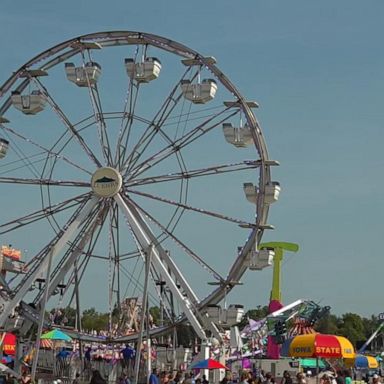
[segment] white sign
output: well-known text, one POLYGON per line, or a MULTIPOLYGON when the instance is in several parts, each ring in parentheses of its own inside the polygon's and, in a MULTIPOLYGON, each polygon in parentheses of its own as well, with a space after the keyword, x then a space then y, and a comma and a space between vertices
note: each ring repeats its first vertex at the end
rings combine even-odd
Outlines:
POLYGON ((120 190, 122 185, 122 177, 119 172, 115 169, 110 167, 104 167, 97 170, 93 175, 91 181, 91 186, 96 195, 103 197, 112 197, 117 194, 120 190))

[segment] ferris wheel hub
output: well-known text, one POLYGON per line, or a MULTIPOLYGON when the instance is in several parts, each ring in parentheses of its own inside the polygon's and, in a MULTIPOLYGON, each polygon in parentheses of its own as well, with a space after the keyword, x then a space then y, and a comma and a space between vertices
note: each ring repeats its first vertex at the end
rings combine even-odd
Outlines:
POLYGON ((94 193, 99 196, 106 198, 115 196, 121 189, 122 185, 122 177, 118 170, 111 167, 102 167, 97 170, 93 175, 91 181, 91 186, 94 193))

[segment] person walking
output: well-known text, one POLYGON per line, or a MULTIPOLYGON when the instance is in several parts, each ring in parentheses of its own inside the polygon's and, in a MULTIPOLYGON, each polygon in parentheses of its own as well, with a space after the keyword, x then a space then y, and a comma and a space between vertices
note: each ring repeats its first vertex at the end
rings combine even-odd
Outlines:
POLYGON ((284 371, 283 373, 283 377, 281 381, 281 384, 293 384, 293 381, 289 372, 288 371, 284 371))
MULTIPOLYGON (((263 382, 261 383, 264 384, 271 384, 275 382, 274 378, 273 377, 271 372, 268 372, 265 374, 265 378, 263 382)), ((298 383, 301 384, 303 383, 298 383)))
POLYGON ((346 369, 345 371, 344 369, 344 378, 345 384, 352 384, 352 379, 350 370, 346 369))
POLYGON ((104 379, 98 370, 94 370, 92 374, 91 381, 90 379, 90 384, 107 384, 106 380, 104 379))
POLYGON ((31 376, 28 371, 27 369, 24 369, 20 379, 20 384, 31 384, 32 382, 31 376))
POLYGON ((75 377, 72 382, 72 384, 80 384, 80 373, 76 373, 75 377))
POLYGON ((240 377, 240 384, 248 384, 248 377, 247 373, 243 372, 240 377))
POLYGON ((155 368, 153 368, 152 372, 149 378, 149 384, 160 384, 160 382, 159 378, 157 374, 157 369, 155 368))
POLYGON ((302 372, 298 372, 296 376, 297 380, 297 384, 306 384, 305 374, 302 372))

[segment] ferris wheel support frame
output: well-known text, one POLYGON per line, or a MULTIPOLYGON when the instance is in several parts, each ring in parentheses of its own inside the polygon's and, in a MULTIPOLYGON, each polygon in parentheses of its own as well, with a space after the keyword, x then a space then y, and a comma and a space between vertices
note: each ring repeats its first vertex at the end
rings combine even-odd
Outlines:
MULTIPOLYGON (((6 322, 10 314, 26 294, 30 288, 32 284, 40 274, 45 272, 48 266, 49 260, 54 258, 62 249, 87 217, 89 215, 100 199, 99 197, 93 196, 82 209, 77 216, 61 235, 57 242, 49 252, 48 256, 41 259, 40 263, 30 275, 28 278, 12 298, 8 301, 1 297, 0 299, 3 306, 3 310, 0 315, 0 325, 4 325, 6 322)), ((44 319, 40 320, 44 322, 44 319)))
POLYGON ((168 265, 168 268, 164 264, 161 259, 161 257, 166 257, 166 253, 159 243, 146 223, 143 217, 138 213, 134 207, 129 201, 129 199, 123 199, 120 193, 113 197, 122 210, 135 237, 145 253, 152 248, 151 257, 151 261, 158 272, 160 272, 174 296, 177 297, 186 317, 187 317, 199 338, 206 341, 207 336, 202 326, 192 310, 192 305, 189 291, 191 291, 185 279, 180 275, 180 271, 173 269, 173 265, 168 265), (178 281, 186 291, 186 296, 183 295, 168 271, 169 267, 174 274, 178 273, 181 279, 178 281))
MULTIPOLYGON (((71 252, 69 256, 65 262, 61 267, 60 271, 55 275, 53 279, 51 279, 47 282, 48 286, 48 295, 51 296, 58 285, 63 279, 70 269, 74 264, 78 258, 83 252, 85 247, 89 242, 93 232, 99 224, 98 219, 103 214, 101 210, 101 214, 96 216, 93 220, 91 226, 85 233, 77 244, 75 249, 71 252)), ((41 297, 37 303, 37 306, 41 305, 42 299, 41 297)), ((69 282, 64 289, 64 291, 68 290, 69 282)))

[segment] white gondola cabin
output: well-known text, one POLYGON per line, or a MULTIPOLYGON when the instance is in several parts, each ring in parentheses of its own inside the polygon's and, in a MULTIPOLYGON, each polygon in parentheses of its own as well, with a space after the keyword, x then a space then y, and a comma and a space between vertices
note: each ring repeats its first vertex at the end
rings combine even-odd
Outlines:
POLYGON ((65 69, 66 75, 68 80, 74 83, 80 87, 86 87, 91 86, 96 84, 101 74, 101 67, 98 63, 94 62, 88 62, 83 66, 77 67, 72 63, 65 63, 65 69))
POLYGON ((261 249, 263 250, 255 251, 253 250, 249 255, 249 261, 248 266, 250 270, 261 270, 272 265, 273 259, 275 254, 273 250, 269 249, 261 249))
POLYGON ((5 139, 1 138, 0 139, 0 159, 4 158, 7 154, 9 146, 9 141, 5 139))
POLYGON ((220 322, 220 318, 221 306, 212 304, 207 307, 207 313, 210 319, 213 323, 218 323, 220 322))
POLYGON ((133 79, 140 83, 147 83, 155 79, 159 76, 161 69, 161 62, 157 58, 153 57, 148 57, 142 62, 136 62, 131 58, 125 58, 125 65, 128 76, 133 79))
POLYGON ((244 305, 232 304, 227 308, 223 308, 219 305, 209 305, 207 308, 207 313, 211 321, 216 324, 220 324, 224 326, 230 327, 240 322, 244 315, 244 305))
POLYGON ((34 115, 43 110, 46 104, 46 100, 42 92, 38 90, 34 90, 29 94, 23 95, 17 91, 12 92, 11 99, 13 106, 25 114, 30 115, 34 115))
POLYGON ((243 319, 244 315, 244 306, 239 304, 232 304, 230 305, 229 306, 227 310, 226 308, 225 321, 226 325, 231 326, 232 326, 238 323, 243 319))
MULTIPOLYGON (((281 189, 280 184, 274 181, 267 184, 266 183, 265 190, 265 195, 264 200, 265 204, 271 204, 277 201, 278 201, 279 196, 281 189)), ((249 202, 256 204, 258 192, 257 187, 255 186, 251 183, 244 183, 243 185, 243 189, 246 197, 249 202)))
POLYGON ((217 84, 215 80, 211 79, 205 79, 200 83, 193 83, 189 80, 181 80, 181 87, 183 95, 186 99, 196 104, 203 104, 213 99, 215 96, 217 89, 217 84))
POLYGON ((247 124, 242 127, 235 127, 230 123, 223 123, 223 130, 224 136, 227 142, 239 148, 246 147, 253 143, 253 140, 251 132, 247 124))
POLYGON ((247 200, 252 203, 255 204, 256 204, 257 198, 257 188, 254 184, 250 183, 244 183, 243 185, 243 189, 247 200))
POLYGON ((278 200, 281 189, 280 184, 277 182, 273 181, 265 186, 265 201, 267 204, 271 204, 277 201, 278 200))

